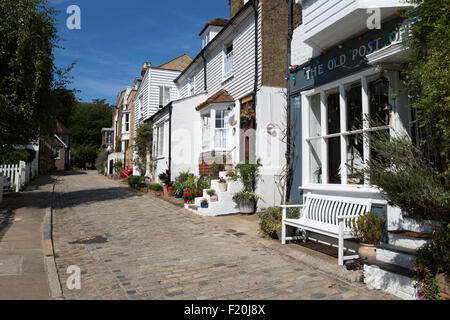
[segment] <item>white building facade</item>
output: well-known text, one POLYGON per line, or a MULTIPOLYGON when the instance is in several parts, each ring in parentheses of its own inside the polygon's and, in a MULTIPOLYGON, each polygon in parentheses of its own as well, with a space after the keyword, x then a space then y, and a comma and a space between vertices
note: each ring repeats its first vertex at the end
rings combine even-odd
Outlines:
MULTIPOLYGON (((291 192, 292 199, 301 203, 305 194, 310 193, 332 196, 371 199, 372 210, 387 217, 387 232, 385 242, 403 248, 414 249, 425 242, 400 236, 398 232, 409 231, 421 233, 429 231, 429 226, 403 217, 399 208, 389 206, 378 189, 370 186, 366 177, 358 175, 358 171, 373 156, 367 136, 373 131, 388 130, 392 135, 403 134, 414 140, 418 137, 411 123, 414 119, 408 96, 402 82, 402 72, 405 62, 404 57, 408 51, 401 41, 406 37, 407 23, 400 16, 401 10, 411 6, 403 1, 377 1, 347 0, 339 1, 317 0, 295 0, 302 5, 303 24, 294 30, 292 43, 290 87, 290 111, 296 130, 292 137, 295 142, 297 151, 293 159, 293 180, 291 192)), ((396 284, 390 283, 382 288, 402 298, 415 298, 411 278, 396 278, 396 284)), ((372 286, 381 288, 380 275, 387 272, 365 267, 365 275, 372 286)), ((390 274, 384 274, 388 279, 390 274)))

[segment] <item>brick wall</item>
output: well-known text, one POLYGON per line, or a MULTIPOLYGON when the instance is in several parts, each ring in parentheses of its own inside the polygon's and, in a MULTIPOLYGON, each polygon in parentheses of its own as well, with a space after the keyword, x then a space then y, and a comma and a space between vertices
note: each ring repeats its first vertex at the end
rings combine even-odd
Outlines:
MULTIPOLYGON (((199 174, 200 176, 205 175, 213 175, 217 172, 215 172, 215 167, 216 163, 218 164, 223 163, 223 154, 218 152, 215 156, 210 152, 206 152, 208 153, 204 153, 200 154, 199 161, 199 174)), ((227 157, 226 155, 226 163, 232 163, 232 158, 229 154, 227 157)))
MULTIPOLYGON (((286 0, 261 0, 262 8, 262 58, 262 69, 263 67, 262 83, 264 86, 285 88, 286 84, 285 77, 286 77, 287 55, 287 44, 289 9, 286 0)), ((300 5, 294 3, 294 10, 293 15, 294 19, 293 23, 295 28, 300 25, 302 21, 300 5)))

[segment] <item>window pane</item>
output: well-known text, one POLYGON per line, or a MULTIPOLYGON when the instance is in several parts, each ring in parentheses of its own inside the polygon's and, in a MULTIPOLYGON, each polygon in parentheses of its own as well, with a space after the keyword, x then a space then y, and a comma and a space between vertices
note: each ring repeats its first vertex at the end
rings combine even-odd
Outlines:
POLYGON ((362 133, 348 136, 347 149, 347 178, 348 184, 364 184, 364 175, 360 171, 364 166, 364 158, 363 137, 362 133))
POLYGON ((163 106, 164 102, 163 100, 164 94, 164 87, 159 87, 160 91, 159 96, 159 105, 162 106, 163 106))
POLYGON ((389 116, 390 118, 389 95, 389 82, 386 78, 381 78, 374 81, 369 84, 370 104, 370 112, 371 126, 378 126, 389 125, 390 121, 389 116))
POLYGON ((321 123, 320 125, 321 118, 320 97, 320 95, 315 95, 310 98, 310 103, 311 107, 310 112, 310 134, 309 132, 310 137, 320 136, 321 134, 321 123))
POLYGON ((341 176, 340 172, 341 166, 341 157, 340 153, 341 149, 340 137, 336 137, 327 139, 328 153, 328 183, 333 184, 341 184, 341 176))
POLYGON ((164 89, 165 91, 165 98, 164 105, 167 105, 170 101, 170 88, 168 87, 164 89))
POLYGON ((310 158, 310 167, 311 173, 310 171, 311 182, 314 183, 322 183, 322 173, 321 152, 321 143, 322 139, 314 139, 309 142, 310 144, 310 151, 311 149, 310 158))
POLYGON ((340 110, 339 93, 332 93, 334 94, 329 94, 327 98, 328 114, 328 134, 339 133, 340 131, 340 110))
POLYGON ((346 93, 347 101, 347 130, 350 131, 362 129, 362 99, 361 84, 359 83, 353 85, 348 89, 346 93))

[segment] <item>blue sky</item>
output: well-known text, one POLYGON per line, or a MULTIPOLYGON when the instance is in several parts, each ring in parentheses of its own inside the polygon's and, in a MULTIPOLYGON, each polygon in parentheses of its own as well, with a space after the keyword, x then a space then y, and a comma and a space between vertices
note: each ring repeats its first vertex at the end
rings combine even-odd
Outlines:
POLYGON ((82 91, 76 94, 79 100, 89 102, 93 99, 106 99, 108 103, 115 104, 118 92, 133 84, 135 77, 139 76, 143 62, 148 61, 157 66, 185 52, 194 58, 201 49, 201 40, 198 35, 206 23, 217 17, 229 18, 229 9, 228 0, 174 0, 170 1, 144 0, 49 0, 49 4, 60 12, 58 16, 58 26, 59 36, 64 40, 60 43, 66 50, 55 50, 56 65, 60 67, 66 67, 74 61, 78 61, 71 73, 73 77, 73 88, 82 91), (81 30, 69 30, 66 26, 66 21, 69 16, 66 12, 69 5, 78 5, 81 10, 81 30))

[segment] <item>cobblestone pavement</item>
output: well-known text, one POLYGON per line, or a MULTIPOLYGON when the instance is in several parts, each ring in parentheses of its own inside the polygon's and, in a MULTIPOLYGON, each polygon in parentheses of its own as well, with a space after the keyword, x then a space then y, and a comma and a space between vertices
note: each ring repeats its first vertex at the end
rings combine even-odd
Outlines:
POLYGON ((346 282, 303 264, 299 261, 257 244, 254 237, 223 228, 212 220, 208 220, 150 195, 137 192, 99 175, 93 171, 86 174, 73 174, 60 177, 56 190, 56 209, 54 213, 54 239, 58 270, 64 294, 67 299, 266 299, 392 299, 392 297, 379 291, 369 291, 363 284, 346 282), (81 269, 81 290, 68 290, 66 285, 67 277, 66 270, 69 265, 78 265, 81 269), (81 238, 104 235, 108 242, 89 244, 69 244, 81 238))

